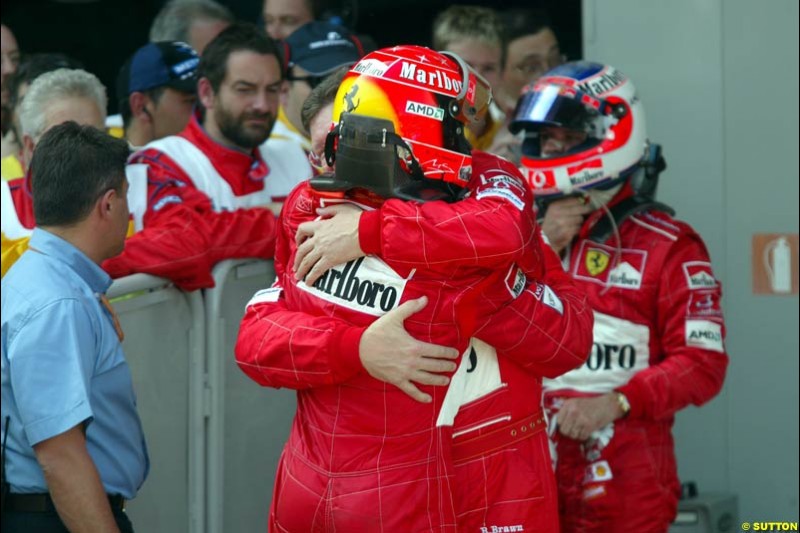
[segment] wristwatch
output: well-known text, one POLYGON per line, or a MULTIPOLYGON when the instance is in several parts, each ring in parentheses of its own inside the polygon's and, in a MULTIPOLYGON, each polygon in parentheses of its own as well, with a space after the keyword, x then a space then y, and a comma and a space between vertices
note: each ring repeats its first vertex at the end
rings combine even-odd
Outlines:
POLYGON ((617 402, 620 408, 623 412, 623 417, 627 416, 631 408, 630 404, 626 396, 622 392, 616 391, 615 393, 617 402))

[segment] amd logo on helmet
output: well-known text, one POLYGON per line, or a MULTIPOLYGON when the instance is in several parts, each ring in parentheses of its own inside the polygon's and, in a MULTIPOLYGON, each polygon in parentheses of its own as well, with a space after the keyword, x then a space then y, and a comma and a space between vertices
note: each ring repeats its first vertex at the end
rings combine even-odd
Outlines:
POLYGON ((381 316, 399 305, 407 280, 401 277, 379 259, 369 256, 359 258, 342 265, 331 268, 310 287, 302 282, 298 282, 298 287, 323 299, 354 310, 377 316, 381 316))

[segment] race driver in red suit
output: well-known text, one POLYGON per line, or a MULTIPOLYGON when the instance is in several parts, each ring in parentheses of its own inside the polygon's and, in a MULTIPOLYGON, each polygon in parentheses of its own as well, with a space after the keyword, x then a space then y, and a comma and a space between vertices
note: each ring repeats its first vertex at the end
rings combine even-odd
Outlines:
MULTIPOLYGON (((545 273, 539 280, 527 280, 526 289, 510 304, 486 316, 475 334, 467 365, 467 377, 475 394, 465 397, 453 424, 453 459, 455 467, 455 497, 458 531, 508 530, 558 532, 557 500, 551 460, 541 409, 541 378, 558 376, 584 362, 591 346, 591 311, 552 250, 544 246, 543 253, 545 273)), ((381 256, 386 254, 419 268, 451 257, 450 265, 467 261, 487 245, 464 237, 482 229, 461 225, 441 230, 442 222, 457 219, 451 204, 428 204, 424 217, 414 212, 402 212, 403 204, 390 199, 377 210, 363 213, 341 206, 319 210, 324 219, 301 224, 297 239, 302 242, 295 260, 297 277, 311 284, 331 265, 372 253, 381 256), (420 252, 429 246, 436 254, 420 252)), ((483 156, 473 151, 473 162, 483 156)))
MULTIPOLYGON (((297 417, 280 465, 271 514, 271 528, 280 531, 365 530, 381 526, 388 531, 455 531, 456 525, 451 447, 453 417, 467 398, 477 397, 490 380, 468 379, 481 364, 477 353, 463 359, 449 387, 398 388, 373 378, 359 347, 376 317, 417 296, 427 295, 431 304, 404 324, 417 339, 466 349, 480 316, 514 298, 542 299, 542 291, 525 291, 526 276, 543 278, 538 233, 530 218, 527 194, 510 165, 484 153, 471 157, 473 198, 445 206, 458 216, 429 227, 433 237, 472 228, 473 244, 449 251, 453 257, 468 249, 460 264, 447 260, 438 248, 424 249, 426 242, 417 242, 429 263, 417 268, 399 258, 366 256, 335 267, 309 285, 297 281, 289 268, 297 251, 295 237, 299 224, 316 219, 319 206, 351 201, 369 209, 382 203, 375 197, 413 199, 458 198, 458 190, 469 183, 463 172, 471 164, 467 146, 459 144, 461 124, 448 115, 437 131, 413 113, 469 105, 460 89, 476 81, 460 61, 417 47, 397 47, 369 54, 346 77, 337 96, 342 120, 330 143, 338 142, 336 178, 312 180, 312 187, 301 187, 291 195, 284 210, 276 253, 277 285, 256 295, 247 308, 236 351, 240 367, 259 384, 299 388, 297 417), (419 403, 410 398, 416 391, 431 403, 419 403), (417 171, 425 174, 418 180, 404 178, 417 171), (386 161, 371 170, 365 161, 386 161), (349 190, 346 198, 332 190, 349 190), (420 83, 408 84, 409 75, 420 83), (515 259, 523 272, 510 264, 515 259)), ((437 217, 438 202, 423 204, 390 200, 381 206, 381 219, 398 228, 417 226, 437 217)), ((572 354, 562 371, 575 366, 583 357, 572 354)), ((379 230, 365 238, 381 248, 379 230)), ((542 422, 531 418, 530 432, 534 434, 542 422)), ((447 368, 431 365, 428 370, 436 373, 447 368)), ((520 338, 532 327, 515 332, 520 338)))
POLYGON ((642 105, 631 81, 612 66, 579 61, 557 67, 525 89, 510 127, 524 131, 522 169, 543 209, 542 229, 578 286, 585 293, 594 312, 593 349, 584 365, 558 378, 545 381, 545 407, 551 412, 563 532, 666 532, 675 516, 680 492, 671 430, 675 412, 690 404, 701 405, 720 392, 728 362, 724 347, 725 328, 720 304, 721 286, 714 276, 703 239, 686 223, 674 219, 670 208, 653 200, 658 172, 665 168, 658 149, 647 141, 642 105))
POLYGON ((129 196, 132 214, 143 218, 144 229, 127 240, 124 253, 103 263, 103 268, 114 278, 142 272, 172 279, 181 289, 190 290, 213 286, 212 268, 219 260, 246 257, 269 258, 273 257, 276 226, 275 215, 267 207, 271 200, 270 185, 276 181, 275 166, 266 164, 258 148, 269 136, 276 116, 283 79, 280 57, 275 44, 250 24, 235 24, 218 35, 205 49, 198 70, 198 96, 202 109, 195 114, 183 132, 151 143, 133 156, 128 172, 140 165, 147 173, 147 187, 140 202, 129 196))

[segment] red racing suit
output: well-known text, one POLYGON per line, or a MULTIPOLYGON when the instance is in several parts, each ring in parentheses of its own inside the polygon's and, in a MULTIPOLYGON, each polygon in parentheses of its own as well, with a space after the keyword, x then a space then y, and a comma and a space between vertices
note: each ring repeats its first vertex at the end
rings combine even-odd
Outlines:
POLYGON ((270 200, 267 184, 271 177, 271 169, 264 161, 258 149, 248 153, 223 146, 209 137, 195 115, 180 135, 154 141, 132 156, 131 164, 147 164, 147 186, 144 213, 132 213, 143 218, 144 229, 127 239, 124 253, 103 263, 103 268, 114 278, 141 272, 168 278, 185 291, 214 286, 211 270, 216 263, 224 259, 252 257, 268 259, 273 257, 276 227, 275 215, 264 207, 270 200))
MULTIPOLYGON (((676 513, 680 490, 671 431, 675 412, 690 404, 701 405, 715 396, 722 386, 728 361, 723 344, 725 329, 720 303, 721 288, 712 271, 709 256, 701 237, 688 225, 654 209, 629 216, 619 224, 618 233, 599 243, 589 239, 593 229, 606 213, 599 209, 588 218, 570 249, 569 272, 584 294, 595 314, 593 347, 585 365, 554 380, 545 380, 545 407, 555 414, 564 398, 598 395, 614 391, 622 392, 631 404, 628 415, 595 432, 584 444, 554 432, 562 532, 666 532, 676 513)), ((628 185, 612 201, 609 208, 632 194, 628 185)))
MULTIPOLYGON (((522 201, 514 182, 519 183, 512 167, 513 179, 490 180, 476 187, 475 199, 445 206, 458 214, 437 225, 424 225, 433 231, 425 242, 414 242, 414 248, 427 258, 429 266, 414 268, 395 258, 367 256, 331 270, 315 284, 315 291, 295 282, 285 266, 292 263, 295 251, 294 234, 299 223, 315 218, 315 199, 306 186, 295 191, 286 203, 276 251, 276 270, 280 284, 261 292, 249 303, 242 325, 236 351, 238 364, 251 378, 266 386, 287 386, 298 390, 298 410, 276 481, 271 518, 272 529, 294 531, 360 530, 381 524, 386 531, 453 531, 457 527, 451 454, 453 417, 468 394, 467 365, 470 358, 464 358, 449 387, 426 387, 435 400, 430 404, 419 404, 391 385, 376 380, 365 373, 358 357, 358 342, 367 324, 402 301, 428 294, 430 305, 404 323, 411 334, 422 340, 466 349, 480 315, 513 297, 507 283, 510 260, 517 260, 529 276, 542 278, 542 259, 532 252, 541 251, 528 200, 522 201), (465 229, 472 235, 459 249, 470 249, 469 266, 449 264, 440 246, 426 248, 427 243, 443 242, 435 237, 463 233, 465 229), (492 248, 486 256, 475 252, 492 248)), ((382 219, 399 228, 445 218, 434 213, 443 203, 417 204, 390 200, 382 205, 382 219)), ((499 176, 491 165, 505 167, 498 159, 486 155, 472 159, 475 175, 499 176)))
MULTIPOLYGON (((484 343, 475 340, 467 364, 468 392, 456 418, 456 499, 459 531, 479 531, 499 525, 524 527, 527 531, 551 531, 557 529, 555 491, 550 459, 540 411, 540 375, 554 376, 578 365, 585 359, 590 343, 591 315, 552 251, 544 247, 547 275, 528 286, 513 302, 513 307, 500 307, 494 314, 495 319, 480 326, 481 336, 502 345, 511 357, 519 356, 516 363, 504 355, 498 359, 494 350, 484 343)), ((447 224, 458 220, 447 204, 426 205, 428 218, 413 210, 410 214, 390 200, 381 210, 362 214, 360 229, 362 248, 416 267, 425 267, 439 263, 454 265, 460 262, 479 264, 482 254, 496 252, 496 242, 471 239, 463 234, 471 222, 482 217, 465 218, 466 226, 447 224)), ((514 268, 507 283, 508 292, 520 292, 525 279, 514 268)), ((274 319, 281 304, 261 302, 258 316, 274 319)), ((307 316, 294 323, 282 321, 284 335, 290 335, 307 316)), ((497 308, 498 302, 486 298, 479 304, 486 309, 497 308)), ((314 337, 318 350, 330 345, 322 336, 314 337)), ((484 208, 483 217, 493 214, 484 208)))
MULTIPOLYGON (((578 291, 556 255, 548 246, 542 246, 544 276, 526 281, 517 269, 511 271, 518 279, 506 281, 509 287, 527 285, 510 304, 499 307, 489 299, 479 302, 482 308, 496 310, 484 318, 473 339, 468 366, 469 391, 455 418, 453 452, 456 476, 455 492, 459 531, 482 533, 493 529, 544 532, 559 531, 555 482, 541 408, 541 378, 557 376, 584 363, 591 347, 592 314, 583 294, 578 291)), ((470 238, 471 227, 445 233, 437 230, 453 215, 446 205, 438 207, 434 220, 411 217, 405 218, 378 210, 362 214, 359 225, 360 243, 363 251, 422 268, 441 262, 452 264, 471 263, 476 255, 492 251, 480 249, 481 243, 470 238)))

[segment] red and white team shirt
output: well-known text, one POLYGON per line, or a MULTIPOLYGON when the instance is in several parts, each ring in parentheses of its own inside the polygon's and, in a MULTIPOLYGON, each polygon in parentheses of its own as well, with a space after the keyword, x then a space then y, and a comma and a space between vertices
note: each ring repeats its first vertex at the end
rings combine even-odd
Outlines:
MULTIPOLYGON (((142 272, 168 278, 181 288, 187 290, 213 286, 211 270, 216 263, 224 259, 252 257, 270 259, 274 253, 275 231, 275 216, 265 206, 291 188, 290 168, 283 168, 280 157, 267 163, 260 149, 246 152, 221 145, 211 139, 194 116, 184 131, 178 135, 154 141, 132 156, 128 173, 139 175, 142 168, 146 169, 147 183, 146 190, 138 189, 129 202, 134 219, 140 222, 144 229, 128 240, 124 253, 103 263, 103 268, 115 278, 138 272, 142 272)), ((307 176, 297 176, 298 181, 307 176)))

